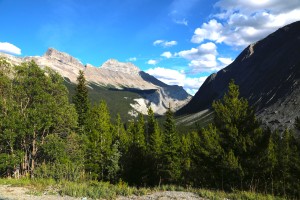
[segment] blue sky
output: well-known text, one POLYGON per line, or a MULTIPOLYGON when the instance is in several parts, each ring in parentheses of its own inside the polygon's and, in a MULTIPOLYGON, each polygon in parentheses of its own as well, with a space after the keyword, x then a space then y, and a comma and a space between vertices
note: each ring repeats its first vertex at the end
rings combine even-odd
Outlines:
POLYGON ((141 69, 169 84, 177 84, 183 86, 189 93, 194 94, 208 75, 219 70, 232 62, 241 51, 249 44, 263 38, 279 28, 294 21, 300 20, 300 0, 164 0, 16 0, 0 0, 0 51, 20 56, 43 55, 48 48, 52 47, 76 57, 84 64, 89 63, 95 66, 99 66, 108 59, 113 58, 123 62, 132 62, 141 69))

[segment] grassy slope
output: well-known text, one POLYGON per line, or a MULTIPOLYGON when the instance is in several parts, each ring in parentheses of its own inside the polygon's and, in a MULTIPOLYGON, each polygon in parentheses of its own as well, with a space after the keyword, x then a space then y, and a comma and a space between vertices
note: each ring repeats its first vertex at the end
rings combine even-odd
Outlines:
POLYGON ((0 185, 9 185, 14 186, 25 187, 30 189, 30 194, 36 195, 49 194, 54 194, 67 195, 75 197, 87 197, 95 199, 114 199, 118 196, 126 196, 135 195, 139 196, 156 192, 161 191, 175 191, 192 192, 199 195, 201 197, 211 199, 227 199, 236 200, 240 199, 249 200, 254 200, 258 199, 267 200, 280 200, 285 198, 251 192, 241 191, 237 191, 229 193, 222 191, 216 191, 204 189, 190 188, 191 187, 186 188, 178 186, 174 186, 170 185, 152 188, 137 188, 128 186, 124 181, 114 185, 106 182, 99 182, 93 181, 76 183, 78 182, 66 182, 68 181, 56 182, 51 179, 41 179, 37 180, 23 179, 0 179, 0 185))
MULTIPOLYGON (((130 104, 134 103, 134 99, 141 98, 141 96, 136 92, 132 91, 112 90, 108 88, 102 87, 94 84, 90 84, 89 92, 89 96, 92 104, 100 102, 102 100, 106 101, 107 104, 112 118, 114 120, 117 114, 120 114, 123 120, 124 121, 128 121, 127 120, 132 118, 128 113, 129 110, 133 110, 130 104)), ((75 93, 75 89, 76 85, 71 83, 65 82, 66 87, 68 88, 69 92, 70 100, 75 93)))

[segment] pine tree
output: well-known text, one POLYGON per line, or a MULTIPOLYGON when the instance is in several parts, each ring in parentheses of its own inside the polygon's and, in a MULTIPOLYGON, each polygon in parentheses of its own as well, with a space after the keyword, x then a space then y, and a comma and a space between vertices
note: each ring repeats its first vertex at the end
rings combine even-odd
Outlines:
POLYGON ((299 188, 300 190, 299 180, 300 182, 300 153, 299 149, 300 143, 298 138, 296 138, 292 132, 286 129, 281 136, 279 141, 278 156, 278 169, 277 173, 279 176, 277 180, 277 189, 280 194, 285 196, 290 195, 296 197, 300 196, 299 188))
POLYGON ((161 163, 161 159, 162 137, 157 120, 155 118, 153 110, 149 106, 148 110, 147 127, 147 159, 148 165, 147 163, 148 169, 147 168, 148 174, 148 183, 151 185, 155 185, 159 183, 160 178, 159 171, 162 164, 161 163))
POLYGON ((110 176, 108 174, 108 167, 109 167, 107 163, 110 157, 112 147, 113 143, 112 126, 110 120, 110 115, 108 110, 107 105, 103 100, 100 103, 92 107, 89 112, 87 121, 86 126, 85 132, 88 139, 86 158, 86 169, 89 173, 93 179, 104 180, 109 180, 110 176))
POLYGON ((247 100, 239 97, 239 87, 235 85, 233 79, 229 84, 228 92, 225 94, 222 100, 215 101, 212 106, 215 112, 214 123, 221 138, 220 143, 224 151, 223 155, 224 169, 224 174, 232 174, 231 181, 227 179, 229 181, 227 185, 229 187, 234 187, 232 186, 243 188, 244 183, 248 186, 256 173, 255 169, 258 165, 258 160, 256 157, 258 149, 262 136, 262 130, 259 122, 256 118, 253 109, 248 104, 247 100), (249 179, 249 182, 245 181, 249 179))
POLYGON ((138 120, 135 126, 135 130, 136 128, 134 135, 134 142, 138 148, 140 148, 144 151, 146 150, 146 146, 145 131, 145 123, 144 116, 141 114, 138 115, 138 120))
POLYGON ((149 107, 148 110, 147 129, 147 136, 148 140, 147 145, 148 143, 149 152, 151 152, 155 158, 158 158, 161 152, 162 138, 158 123, 156 119, 155 118, 154 113, 151 107, 149 107))
POLYGON ((193 152, 196 153, 196 157, 194 157, 194 161, 196 161, 198 173, 202 175, 199 178, 196 183, 203 188, 208 186, 213 187, 223 188, 224 183, 224 174, 222 170, 222 156, 224 155, 224 151, 221 145, 221 139, 217 129, 214 125, 210 124, 209 123, 208 127, 204 128, 199 131, 199 135, 195 133, 192 140, 194 144, 193 146, 194 148, 193 152))
POLYGON ((129 182, 131 184, 140 186, 145 184, 146 182, 147 171, 146 152, 145 128, 145 123, 143 115, 139 114, 137 123, 133 121, 133 120, 129 122, 128 126, 127 131, 128 136, 132 138, 132 141, 125 156, 123 160, 124 168, 125 168, 124 172, 124 176, 125 180, 129 182))
POLYGON ((75 90, 75 94, 73 98, 73 102, 75 105, 76 110, 78 115, 78 126, 81 128, 85 125, 87 117, 87 114, 89 110, 89 104, 88 93, 87 84, 86 80, 84 76, 84 72, 80 70, 77 79, 77 85, 75 90))
POLYGON ((164 183, 175 183, 179 178, 181 173, 180 168, 180 164, 179 151, 180 143, 178 134, 176 131, 175 123, 173 113, 170 106, 169 107, 165 115, 166 121, 165 119, 163 136, 162 153, 161 157, 162 161, 162 166, 160 170, 161 177, 161 181, 164 183))

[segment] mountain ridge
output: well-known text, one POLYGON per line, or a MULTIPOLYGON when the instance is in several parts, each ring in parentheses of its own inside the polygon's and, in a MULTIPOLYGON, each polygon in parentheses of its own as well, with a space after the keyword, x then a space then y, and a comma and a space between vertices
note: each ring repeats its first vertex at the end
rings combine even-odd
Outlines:
POLYGON ((250 45, 242 51, 240 55, 236 58, 234 62, 216 73, 209 76, 189 103, 175 113, 180 116, 194 114, 210 108, 213 101, 222 97, 227 90, 228 83, 232 78, 240 88, 240 93, 242 97, 246 98, 255 109, 256 113, 265 126, 271 127, 273 129, 280 128, 278 129, 292 128, 294 120, 300 112, 300 53, 300 22, 298 21, 279 29, 265 38, 257 42, 250 45))
POLYGON ((126 63, 120 62, 115 59, 110 59, 103 63, 100 67, 96 67, 90 64, 85 65, 75 58, 65 52, 61 52, 53 48, 49 48, 43 56, 38 56, 18 57, 2 53, 0 53, 0 56, 4 57, 9 60, 13 64, 18 64, 33 60, 42 68, 47 66, 58 72, 61 75, 67 80, 74 84, 76 81, 79 71, 80 70, 84 71, 86 79, 91 87, 99 86, 117 90, 122 90, 133 91, 139 94, 140 98, 134 99, 132 103, 130 104, 133 110, 129 111, 132 115, 137 115, 137 112, 147 114, 147 107, 151 106, 156 114, 160 115, 164 114, 170 103, 175 111, 187 103, 191 97, 181 86, 171 86, 164 83, 152 76, 142 71, 132 63, 126 63))

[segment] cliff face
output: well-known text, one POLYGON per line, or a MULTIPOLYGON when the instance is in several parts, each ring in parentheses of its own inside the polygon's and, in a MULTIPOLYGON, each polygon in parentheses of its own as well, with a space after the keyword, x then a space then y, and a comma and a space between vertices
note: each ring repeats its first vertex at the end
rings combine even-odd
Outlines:
POLYGON ((133 109, 128 112, 134 115, 138 112, 146 114, 147 112, 147 106, 151 105, 155 113, 160 115, 164 114, 170 102, 175 111, 179 109, 189 101, 191 97, 182 87, 176 86, 170 86, 161 82, 154 77, 140 70, 138 67, 131 63, 123 63, 113 59, 108 60, 101 67, 95 67, 89 64, 84 65, 77 59, 66 53, 58 51, 50 47, 43 56, 31 56, 22 58, 0 53, 0 56, 5 57, 6 59, 14 64, 19 64, 22 62, 34 60, 41 68, 47 66, 61 74, 64 78, 72 83, 75 83, 80 69, 85 72, 86 80, 93 85, 103 86, 109 89, 124 91, 132 91, 138 93, 141 98, 134 99, 130 104, 133 109))
POLYGON ((300 115, 300 22, 296 22, 278 30, 262 40, 250 45, 238 56, 234 62, 225 68, 207 78, 207 79, 196 94, 189 103, 177 112, 178 115, 191 114, 199 112, 210 108, 213 101, 222 97, 226 91, 230 80, 234 79, 236 84, 240 85, 240 90, 241 96, 247 98, 249 102, 255 109, 258 116, 264 124, 272 128, 276 128, 283 129, 292 127, 294 122, 295 117, 300 115))

